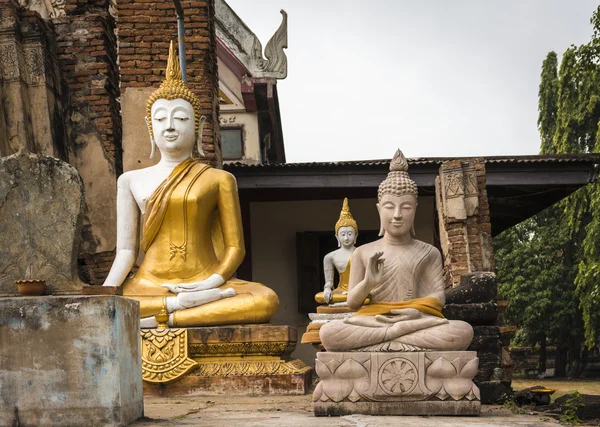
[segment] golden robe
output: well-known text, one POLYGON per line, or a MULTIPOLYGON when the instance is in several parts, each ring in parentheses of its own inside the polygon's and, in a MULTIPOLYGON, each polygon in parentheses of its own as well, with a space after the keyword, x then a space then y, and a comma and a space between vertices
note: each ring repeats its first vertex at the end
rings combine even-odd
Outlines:
MULTIPOLYGON (((339 281, 338 285, 332 292, 332 303, 347 302, 347 295, 342 293, 348 292, 348 287, 349 283, 351 262, 352 255, 350 255, 346 268, 343 272, 339 273, 339 281)), ((320 292, 315 295, 315 301, 322 305, 327 303, 324 298, 324 292, 320 292)))
POLYGON ((233 288, 238 295, 191 308, 175 311, 173 315, 173 326, 180 327, 256 323, 267 323, 277 312, 279 301, 275 292, 261 284, 240 280, 232 277, 244 258, 245 253, 239 202, 235 178, 227 172, 210 167, 190 158, 178 165, 147 201, 143 223, 142 248, 145 252, 145 257, 138 271, 124 283, 123 295, 140 301, 141 317, 157 315, 165 305, 165 297, 175 295, 161 284, 186 284, 201 281, 215 274, 221 275, 226 281, 219 289, 233 288))

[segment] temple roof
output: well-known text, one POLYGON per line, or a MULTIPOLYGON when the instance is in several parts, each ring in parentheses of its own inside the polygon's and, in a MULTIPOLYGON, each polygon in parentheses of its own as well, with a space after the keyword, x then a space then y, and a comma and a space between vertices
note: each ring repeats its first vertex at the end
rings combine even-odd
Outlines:
MULTIPOLYGON (((596 181, 600 164, 600 153, 582 154, 473 157, 484 161, 486 166, 486 182, 493 234, 497 234, 539 212, 564 198, 582 186, 596 181)), ((241 196, 250 201, 310 200, 376 197, 378 184, 387 176, 390 159, 383 160, 246 165, 238 163, 229 164, 224 167, 236 176, 241 196)), ((410 176, 419 186, 420 195, 432 197, 435 193, 435 180, 442 162, 452 160, 466 160, 470 158, 431 157, 408 159, 410 176)))

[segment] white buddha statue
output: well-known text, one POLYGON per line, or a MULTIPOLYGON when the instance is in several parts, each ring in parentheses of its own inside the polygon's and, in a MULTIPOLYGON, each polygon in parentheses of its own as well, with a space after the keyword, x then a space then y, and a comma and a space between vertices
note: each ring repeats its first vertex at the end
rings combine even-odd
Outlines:
POLYGON ((143 328, 157 327, 155 316, 165 311, 169 314, 168 326, 178 327, 257 323, 267 323, 277 311, 279 301, 275 292, 263 285, 232 278, 244 257, 245 252, 236 180, 230 173, 213 168, 192 158, 194 146, 202 153, 202 130, 204 119, 200 114, 200 101, 184 84, 172 41, 165 80, 148 100, 146 110, 153 155, 156 147, 161 152, 159 164, 144 169, 128 171, 119 177, 117 199, 117 247, 115 260, 103 286, 123 286, 123 295, 138 300, 140 304, 143 328), (140 246, 145 252, 145 257, 137 272, 131 277, 127 277, 136 260, 140 246), (139 240, 140 216, 143 221, 141 244, 139 240))
POLYGON ((356 222, 352 216, 347 198, 345 198, 340 216, 335 225, 335 231, 339 249, 333 251, 329 253, 324 257, 323 264, 325 280, 324 291, 315 295, 315 300, 320 304, 327 304, 346 305, 348 286, 349 282, 351 259, 352 253, 356 249, 355 245, 358 234, 358 227, 356 222), (334 269, 338 271, 339 277, 338 286, 334 289, 334 269))
POLYGON ((413 227, 417 204, 417 185, 408 177, 408 162, 398 149, 391 163, 388 177, 379 185, 377 206, 381 224, 379 240, 359 247, 353 252, 347 301, 348 307, 358 311, 351 317, 326 323, 320 328, 320 340, 327 351, 425 351, 429 350, 452 351, 466 350, 473 338, 473 329, 468 323, 461 321, 448 321, 441 313, 445 298, 441 255, 435 247, 413 238, 413 227), (363 305, 367 298, 371 299, 369 305, 363 305))

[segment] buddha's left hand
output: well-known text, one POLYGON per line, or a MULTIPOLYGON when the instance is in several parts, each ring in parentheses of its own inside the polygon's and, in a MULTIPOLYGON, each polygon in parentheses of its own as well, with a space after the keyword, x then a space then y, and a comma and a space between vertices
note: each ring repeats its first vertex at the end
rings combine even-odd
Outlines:
POLYGON ((379 315, 375 316, 376 319, 384 322, 391 323, 395 323, 401 321, 411 320, 415 320, 424 317, 422 312, 414 308, 407 308, 403 309, 391 309, 391 315, 393 316, 379 315))
POLYGON ((194 292, 206 290, 216 288, 224 284, 225 280, 219 274, 214 274, 204 280, 187 284, 179 284, 175 285, 171 284, 164 284, 160 286, 167 288, 174 293, 190 292, 194 292))

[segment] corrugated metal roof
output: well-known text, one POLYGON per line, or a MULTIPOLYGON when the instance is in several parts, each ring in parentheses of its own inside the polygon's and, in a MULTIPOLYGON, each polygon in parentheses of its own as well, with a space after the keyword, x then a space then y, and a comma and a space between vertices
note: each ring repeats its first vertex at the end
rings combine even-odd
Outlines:
MULTIPOLYGON (((587 154, 534 155, 518 156, 490 156, 486 157, 482 156, 474 157, 435 157, 411 158, 407 159, 410 165, 438 165, 445 161, 463 159, 484 158, 486 163, 495 164, 551 163, 572 163, 576 162, 593 163, 600 163, 600 153, 590 153, 587 154)), ((391 159, 379 159, 377 160, 343 161, 327 162, 276 163, 274 164, 247 164, 239 162, 225 164, 224 167, 227 170, 247 168, 248 169, 278 169, 338 167, 342 168, 347 167, 368 167, 389 165, 391 159)))

